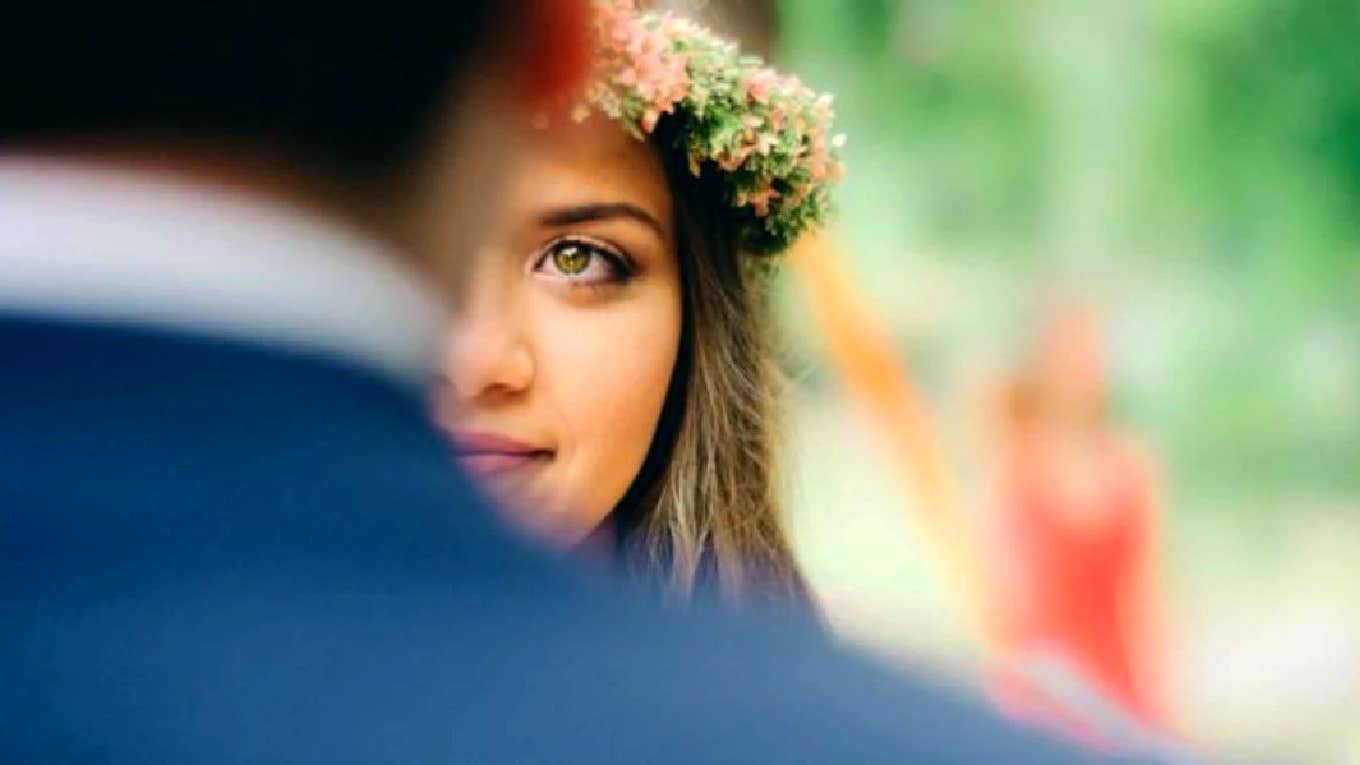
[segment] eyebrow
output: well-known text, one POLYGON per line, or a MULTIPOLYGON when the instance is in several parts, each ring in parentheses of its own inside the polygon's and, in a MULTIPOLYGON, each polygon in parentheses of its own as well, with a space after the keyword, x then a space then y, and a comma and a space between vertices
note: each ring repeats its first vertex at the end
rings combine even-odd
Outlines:
POLYGON ((596 203, 566 207, 552 210, 541 215, 539 219, 540 225, 548 227, 560 227, 584 222, 603 221, 622 218, 635 220, 649 227, 664 241, 668 238, 663 226, 657 218, 643 209, 632 204, 623 202, 596 203))

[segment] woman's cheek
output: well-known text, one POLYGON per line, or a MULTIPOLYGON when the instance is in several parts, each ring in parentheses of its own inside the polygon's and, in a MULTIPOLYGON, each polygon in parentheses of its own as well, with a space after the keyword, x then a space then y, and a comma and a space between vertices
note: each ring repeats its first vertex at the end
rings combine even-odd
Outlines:
POLYGON ((612 510, 636 475, 652 441, 673 369, 679 341, 680 325, 678 306, 671 306, 663 294, 650 294, 587 311, 567 309, 565 314, 544 318, 541 374, 550 384, 553 403, 567 432, 559 435, 566 459, 564 479, 572 485, 562 487, 573 513, 592 528, 612 510))

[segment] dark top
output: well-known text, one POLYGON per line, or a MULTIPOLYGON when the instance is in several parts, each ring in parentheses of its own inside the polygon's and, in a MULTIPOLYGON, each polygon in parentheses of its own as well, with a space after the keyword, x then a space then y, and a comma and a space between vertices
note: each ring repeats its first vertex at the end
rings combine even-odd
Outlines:
POLYGON ((426 419, 420 395, 353 366, 276 351, 141 331, 9 319, 0 319, 0 756, 2 762, 874 762, 1078 762, 1067 748, 1005 725, 973 704, 833 647, 816 635, 717 613, 666 614, 629 593, 540 556, 502 534, 458 475, 426 419))

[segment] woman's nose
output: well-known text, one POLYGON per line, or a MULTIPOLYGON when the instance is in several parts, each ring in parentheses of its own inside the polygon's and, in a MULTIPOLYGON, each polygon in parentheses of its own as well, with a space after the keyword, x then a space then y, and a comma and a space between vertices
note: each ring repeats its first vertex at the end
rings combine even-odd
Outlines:
POLYGON ((492 294, 477 294, 479 290, 470 290, 454 314, 447 342, 448 351, 444 367, 444 377, 460 405, 491 404, 512 399, 526 392, 533 382, 535 367, 522 306, 508 290, 499 290, 492 294))

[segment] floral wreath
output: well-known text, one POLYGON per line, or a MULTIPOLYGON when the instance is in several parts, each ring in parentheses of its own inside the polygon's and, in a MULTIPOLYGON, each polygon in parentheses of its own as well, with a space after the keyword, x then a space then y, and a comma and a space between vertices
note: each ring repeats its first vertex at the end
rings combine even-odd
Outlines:
POLYGON ((663 114, 674 114, 682 120, 675 148, 685 152, 689 169, 697 178, 708 165, 722 172, 727 201, 735 211, 742 249, 757 256, 782 253, 804 232, 821 226, 830 215, 829 186, 845 174, 839 151, 845 140, 844 134, 828 135, 833 114, 831 94, 817 95, 795 76, 784 75, 766 66, 759 57, 741 54, 737 45, 688 20, 667 12, 639 11, 632 0, 594 0, 594 72, 584 98, 572 112, 581 121, 597 110, 620 123, 639 140, 651 134, 663 114))

